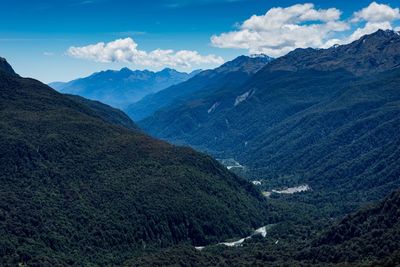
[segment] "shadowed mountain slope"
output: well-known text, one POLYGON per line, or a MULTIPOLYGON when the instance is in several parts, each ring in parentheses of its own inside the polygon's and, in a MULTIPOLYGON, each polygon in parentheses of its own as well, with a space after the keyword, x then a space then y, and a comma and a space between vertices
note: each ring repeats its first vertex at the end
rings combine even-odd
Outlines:
POLYGON ((250 184, 231 173, 211 158, 187 148, 176 147, 149 137, 138 131, 125 128, 103 117, 104 105, 63 95, 38 81, 19 77, 0 70, 0 247, 0 263, 4 266, 27 265, 31 266, 116 265, 133 256, 137 251, 146 247, 163 247, 182 242, 200 245, 247 233, 253 228, 262 225, 267 218, 266 201, 250 184))
POLYGON ((249 176, 267 181, 271 184, 278 183, 285 186, 291 186, 295 183, 308 183, 316 189, 339 192, 335 201, 349 204, 353 208, 366 201, 380 199, 396 186, 400 185, 399 139, 400 87, 400 35, 392 31, 378 31, 350 44, 323 50, 299 49, 271 62, 240 86, 220 88, 157 112, 154 116, 139 122, 140 127, 154 136, 180 144, 190 145, 220 158, 235 158, 240 164, 244 165, 249 176), (286 182, 280 177, 289 177, 286 182))
POLYGON ((141 100, 128 106, 126 109, 127 114, 136 121, 140 120, 152 115, 156 111, 164 109, 170 105, 174 105, 191 98, 199 93, 207 92, 211 92, 216 89, 222 87, 238 86, 248 79, 253 74, 269 63, 272 59, 263 55, 256 55, 252 56, 241 56, 233 60, 228 62, 217 68, 212 70, 206 70, 201 72, 197 75, 185 82, 165 89, 157 93, 148 95, 141 100))

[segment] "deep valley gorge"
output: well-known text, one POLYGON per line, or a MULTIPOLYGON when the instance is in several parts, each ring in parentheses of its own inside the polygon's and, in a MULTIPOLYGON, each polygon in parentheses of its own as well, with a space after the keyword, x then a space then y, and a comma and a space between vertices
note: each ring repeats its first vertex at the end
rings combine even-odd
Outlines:
POLYGON ((3 1, 4 11, 0 24, 0 266, 20 267, 109 266, 141 267, 342 266, 400 266, 400 9, 396 0, 385 3, 363 1, 357 2, 307 3, 291 1, 284 3, 248 0, 230 1, 159 0, 137 3, 122 0, 66 1, 47 1, 3 1))

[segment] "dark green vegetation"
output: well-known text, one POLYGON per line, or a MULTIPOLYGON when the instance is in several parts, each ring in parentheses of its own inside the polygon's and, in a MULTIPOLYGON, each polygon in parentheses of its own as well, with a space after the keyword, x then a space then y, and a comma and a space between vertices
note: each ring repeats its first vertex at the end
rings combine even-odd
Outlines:
POLYGON ((390 31, 379 31, 351 44, 324 50, 300 49, 276 60, 241 57, 214 70, 203 72, 186 82, 165 90, 164 99, 161 92, 150 97, 151 108, 164 106, 154 115, 139 123, 154 134, 177 143, 189 144, 223 159, 234 158, 247 168, 242 167, 233 160, 224 160, 243 176, 263 182, 258 186, 262 191, 305 184, 311 185, 312 191, 290 195, 274 193, 264 199, 255 188, 227 170, 211 158, 187 148, 179 148, 146 136, 120 111, 97 102, 58 93, 34 80, 19 78, 5 61, 0 61, 0 180, 0 255, 3 265, 25 264, 32 266, 55 265, 196 266, 395 266, 400 264, 400 191, 395 192, 377 205, 364 206, 381 198, 400 186, 400 35, 390 31), (267 237, 256 236, 245 241, 242 247, 230 248, 213 244, 222 240, 247 236, 251 229, 266 224, 275 224, 267 231, 267 237), (209 245, 199 253, 193 245, 209 245))
POLYGON ((82 78, 65 83, 59 82, 52 83, 49 85, 62 93, 77 95, 94 100, 97 100, 115 107, 124 108, 148 94, 157 92, 172 85, 180 83, 196 75, 200 71, 195 71, 189 74, 176 71, 172 69, 165 69, 158 72, 154 72, 146 70, 142 71, 137 70, 133 71, 127 68, 124 68, 118 71, 110 70, 98 72, 84 78, 82 78))
POLYGON ((300 229, 294 230, 290 224, 283 224, 269 232, 267 239, 252 240, 245 242, 243 247, 235 248, 228 248, 221 246, 209 247, 200 252, 188 246, 182 246, 166 249, 160 252, 146 253, 132 261, 127 261, 126 266, 231 266, 398 266, 400 262, 400 190, 393 193, 382 202, 371 207, 365 208, 354 214, 347 216, 328 230, 323 230, 313 227, 311 232, 305 232, 300 229), (313 242, 308 240, 311 236, 313 242))
POLYGON ((102 103, 98 101, 89 100, 85 98, 79 96, 73 95, 64 95, 74 101, 85 105, 95 112, 99 116, 106 121, 113 124, 122 126, 129 129, 135 130, 139 130, 135 123, 124 113, 120 110, 107 105, 102 103))
MULTIPOLYGON (((271 61, 272 59, 263 55, 257 55, 251 57, 245 56, 241 56, 231 61, 224 64, 216 69, 203 71, 187 81, 168 88, 154 94, 149 94, 141 100, 128 106, 126 109, 127 114, 136 121, 151 115, 155 112, 173 103, 178 103, 190 99, 195 95, 213 91, 219 88, 229 88, 233 86, 239 86, 255 73, 271 61)), ((196 106, 201 105, 194 100, 191 105, 196 106)))
POLYGON ((289 196, 273 194, 269 200, 277 223, 264 240, 251 240, 239 248, 209 247, 199 253, 189 247, 176 247, 161 252, 150 252, 140 257, 133 266, 159 265, 196 266, 196 261, 215 266, 395 266, 400 264, 399 231, 400 192, 396 192, 376 206, 364 209, 341 220, 344 215, 354 211, 368 203, 376 202, 400 186, 400 49, 400 35, 391 31, 378 31, 351 44, 323 50, 299 49, 270 63, 239 86, 231 85, 199 93, 184 101, 173 103, 140 122, 140 126, 155 136, 180 144, 188 144, 222 159, 233 158, 247 168, 234 168, 238 173, 251 179, 264 181, 259 189, 268 190, 305 184, 311 185, 313 191, 289 196), (340 222, 332 227, 334 221, 340 222))
POLYGON ((134 129, 125 128, 130 123, 119 112, 101 104, 63 95, 35 80, 23 78, 14 75, 10 66, 3 62, 0 69, 0 266, 28 265, 33 266, 115 266, 134 256, 143 248, 163 247, 182 242, 199 245, 248 234, 252 228, 261 226, 268 218, 266 201, 252 185, 232 174, 210 157, 196 152, 192 149, 177 147, 153 139, 134 129))
POLYGON ((360 262, 364 261, 369 262, 374 266, 394 266, 400 264, 400 191, 394 192, 382 202, 372 207, 366 208, 352 215, 347 216, 338 224, 318 238, 312 245, 308 251, 305 251, 298 256, 299 259, 313 259, 321 262, 360 262))
POLYGON ((306 203, 317 204, 319 210, 324 209, 333 216, 339 215, 353 210, 364 203, 381 199, 400 184, 400 137, 399 133, 400 127, 400 36, 392 31, 378 31, 350 44, 323 50, 299 49, 271 62, 239 86, 220 87, 212 91, 197 95, 184 103, 176 103, 139 122, 139 126, 153 135, 180 144, 187 144, 211 154, 218 158, 234 158, 241 164, 247 166, 247 175, 255 179, 265 179, 265 187, 284 186, 294 186, 305 182, 313 188, 306 203))

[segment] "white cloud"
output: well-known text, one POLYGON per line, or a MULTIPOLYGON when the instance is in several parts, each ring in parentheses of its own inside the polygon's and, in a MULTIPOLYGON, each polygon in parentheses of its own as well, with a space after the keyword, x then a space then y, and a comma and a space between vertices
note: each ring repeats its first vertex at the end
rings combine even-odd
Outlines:
POLYGON ((372 2, 369 6, 354 13, 351 18, 344 20, 341 19, 342 12, 338 9, 334 8, 324 9, 316 9, 314 5, 310 3, 304 4, 299 4, 284 8, 280 7, 276 7, 267 11, 265 15, 253 15, 238 26, 238 29, 217 35, 211 36, 211 42, 214 46, 222 48, 231 48, 246 49, 251 53, 264 53, 275 57, 283 55, 297 48, 305 48, 309 47, 320 48, 326 48, 336 44, 341 44, 350 42, 357 39, 363 35, 372 33, 380 29, 393 29, 393 21, 400 20, 400 13, 399 8, 393 8, 387 5, 372 2))
POLYGON ((357 40, 363 36, 367 34, 370 34, 375 32, 380 29, 384 30, 391 29, 392 29, 392 27, 391 23, 386 21, 387 22, 367 22, 364 27, 360 28, 358 28, 346 39, 341 42, 344 43, 348 43, 357 40))
POLYGON ((183 50, 175 51, 170 49, 168 50, 157 49, 149 52, 138 49, 137 43, 131 38, 126 38, 124 39, 120 39, 107 43, 102 42, 95 44, 79 47, 72 46, 68 49, 67 54, 73 57, 78 58, 92 60, 100 62, 125 62, 148 67, 166 67, 164 66, 174 67, 191 68, 198 65, 206 65, 204 64, 218 65, 224 62, 223 58, 215 55, 200 55, 197 51, 183 50))
POLYGON ((364 8, 359 11, 355 12, 351 21, 354 23, 364 23, 364 26, 355 29, 354 32, 343 42, 350 42, 358 39, 366 34, 370 34, 380 29, 385 30, 389 29, 389 30, 393 29, 393 22, 400 19, 400 8, 393 8, 387 5, 383 4, 379 4, 373 1, 369 6, 364 8))
POLYGON ((355 22, 361 21, 376 22, 388 22, 400 19, 400 12, 399 8, 391 8, 390 6, 383 4, 379 4, 375 2, 372 2, 369 6, 357 12, 355 12, 352 21, 355 22))
POLYGON ((214 46, 222 48, 237 48, 248 49, 250 53, 265 53, 271 56, 279 56, 299 47, 323 47, 332 42, 332 37, 334 32, 341 32, 349 29, 349 25, 341 20, 340 22, 341 11, 335 8, 323 9, 315 9, 314 4, 298 4, 285 8, 278 7, 270 9, 265 15, 260 16, 254 15, 240 25, 238 30, 212 36, 211 41, 214 46))

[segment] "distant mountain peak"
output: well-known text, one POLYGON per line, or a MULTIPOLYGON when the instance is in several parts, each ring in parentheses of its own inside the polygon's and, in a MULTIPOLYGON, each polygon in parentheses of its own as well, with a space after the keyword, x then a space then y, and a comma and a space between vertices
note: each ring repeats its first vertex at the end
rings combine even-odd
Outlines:
POLYGON ((124 67, 119 70, 106 70, 95 73, 86 77, 77 79, 66 83, 50 83, 49 85, 62 93, 77 95, 93 100, 99 101, 117 108, 125 108, 130 104, 139 100, 148 94, 154 93, 171 86, 187 80, 192 77, 189 73, 179 72, 169 67, 157 72, 145 69, 143 70, 132 70, 127 67, 124 67))
POLYGON ((375 35, 386 36, 386 37, 391 36, 398 36, 399 34, 399 32, 397 31, 388 29, 386 30, 379 29, 379 30, 376 31, 376 32, 369 35, 365 35, 367 36, 371 36, 375 35))
POLYGON ((385 41, 395 39, 400 39, 400 35, 399 32, 392 30, 383 30, 381 29, 373 33, 362 36, 359 40, 358 40, 353 43, 361 42, 365 42, 374 40, 385 41))
POLYGON ((263 58, 270 59, 272 60, 273 58, 265 54, 261 53, 259 54, 252 54, 248 57, 253 58, 263 58))
POLYGON ((275 60, 270 64, 265 67, 265 71, 296 71, 304 69, 313 69, 327 71, 342 69, 346 70, 358 76, 363 74, 381 72, 400 67, 400 57, 397 56, 400 54, 400 36, 398 32, 390 30, 379 30, 371 34, 362 36, 361 38, 348 44, 340 45, 335 45, 330 48, 325 49, 303 48, 296 49, 286 55, 275 60))
POLYGON ((196 70, 190 73, 191 78, 183 83, 172 86, 154 94, 149 95, 125 109, 129 116, 136 121, 142 120, 151 115, 158 110, 165 108, 179 100, 191 98, 193 94, 208 92, 223 85, 238 86, 255 73, 271 62, 271 58, 267 56, 265 57, 261 56, 253 57, 242 55, 231 60, 216 68, 202 71, 200 70, 196 70))
POLYGON ((176 70, 171 68, 166 67, 168 68, 165 68, 160 71, 159 72, 159 73, 164 74, 171 74, 180 73, 176 70))
POLYGON ((124 67, 120 69, 120 72, 132 72, 132 70, 127 67, 124 67))
POLYGON ((0 57, 0 71, 6 72, 8 74, 16 75, 16 74, 12 67, 7 61, 5 58, 0 57))
POLYGON ((171 71, 175 71, 177 70, 167 67, 162 70, 160 71, 163 72, 171 71))
POLYGON ((257 56, 253 55, 251 56, 241 55, 232 60, 225 63, 219 67, 215 69, 215 71, 220 72, 224 72, 241 71, 249 73, 254 73, 263 67, 267 64, 273 60, 269 56, 263 55, 262 56, 258 55, 257 56))

